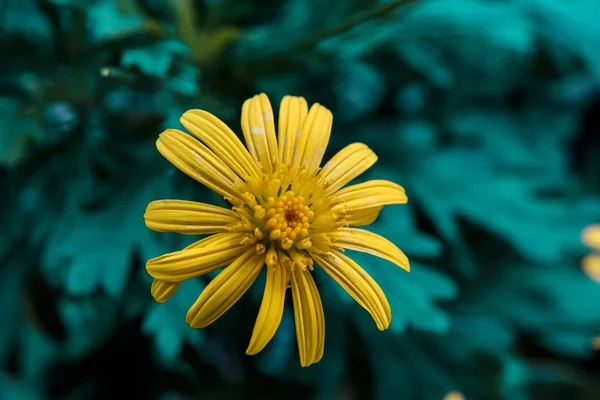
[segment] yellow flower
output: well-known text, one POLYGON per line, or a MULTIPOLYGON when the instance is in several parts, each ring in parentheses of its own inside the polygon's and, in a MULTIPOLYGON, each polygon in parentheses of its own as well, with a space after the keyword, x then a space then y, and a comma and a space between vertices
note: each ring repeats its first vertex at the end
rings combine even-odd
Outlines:
POLYGON ((147 226, 156 231, 195 235, 213 234, 184 249, 147 261, 147 271, 154 279, 151 291, 157 302, 164 302, 173 295, 182 281, 200 276, 227 265, 206 287, 187 313, 186 322, 193 328, 204 328, 220 317, 249 289, 266 264, 267 268, 264 295, 247 352, 250 356, 261 351, 273 337, 281 321, 286 290, 291 289, 300 361, 303 367, 320 361, 324 350, 325 323, 321 299, 311 272, 315 262, 369 312, 380 330, 388 329, 391 321, 390 306, 379 286, 361 267, 340 250, 347 249, 365 252, 383 258, 409 271, 409 260, 393 243, 378 235, 355 227, 371 224, 385 205, 407 203, 407 198, 403 187, 389 181, 375 180, 344 187, 374 164, 378 158, 371 149, 362 143, 349 144, 320 169, 320 165, 329 141, 333 117, 331 111, 317 103, 309 108, 304 98, 285 96, 281 102, 277 134, 272 109, 266 94, 259 94, 243 103, 241 123, 247 149, 232 131, 219 119, 206 111, 192 110, 185 112, 180 121, 198 140, 178 130, 168 129, 161 134, 157 142, 158 151, 180 170, 222 196, 232 205, 231 209, 195 202, 176 200, 151 201, 144 216, 147 226))
POLYGON ((456 391, 452 391, 450 392, 449 392, 445 395, 444 396, 442 400, 465 400, 464 396, 460 392, 456 391))
POLYGON ((600 336, 597 336, 592 339, 592 349, 596 351, 600 351, 600 336))
POLYGON ((600 225, 591 225, 582 232, 582 240, 585 245, 599 252, 599 253, 585 256, 582 261, 582 269, 590 278, 599 283, 600 281, 600 225))

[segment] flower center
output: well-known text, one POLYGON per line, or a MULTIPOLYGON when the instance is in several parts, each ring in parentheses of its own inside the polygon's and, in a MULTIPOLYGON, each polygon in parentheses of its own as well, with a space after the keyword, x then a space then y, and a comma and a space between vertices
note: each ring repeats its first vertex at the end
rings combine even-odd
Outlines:
POLYGON ((262 206, 265 210, 265 220, 264 227, 266 235, 270 240, 279 242, 282 248, 289 249, 296 240, 301 240, 309 235, 310 222, 315 215, 304 203, 304 198, 301 196, 297 196, 291 191, 288 192, 276 199, 271 196, 262 206))
POLYGON ((229 231, 245 232, 241 245, 254 245, 258 254, 266 253, 265 263, 270 267, 278 265, 312 269, 313 262, 308 252, 328 253, 334 246, 327 233, 343 226, 345 213, 331 210, 331 198, 325 196, 316 176, 296 167, 282 166, 275 174, 265 175, 259 180, 248 179, 240 188, 242 195, 238 198, 226 197, 240 218, 239 222, 228 227, 229 231))

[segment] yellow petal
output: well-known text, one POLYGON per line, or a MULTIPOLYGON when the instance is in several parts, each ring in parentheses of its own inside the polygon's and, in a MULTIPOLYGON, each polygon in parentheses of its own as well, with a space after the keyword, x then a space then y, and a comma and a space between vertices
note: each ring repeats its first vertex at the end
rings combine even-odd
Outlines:
POLYGON ((586 275, 596 282, 600 284, 600 255, 592 254, 594 255, 588 255, 583 258, 582 263, 582 269, 586 275))
POLYGON ((326 273, 345 289, 356 302, 368 311, 376 323, 379 330, 384 330, 388 328, 391 322, 391 308, 383 292, 376 282, 371 278, 367 272, 351 259, 343 254, 338 252, 332 252, 325 256, 317 254, 310 254, 313 258, 326 273))
POLYGON ((199 297, 189 310, 186 317, 186 322, 193 328, 202 328, 212 323, 233 306, 250 287, 254 282, 258 276, 264 264, 265 254, 257 254, 253 247, 237 258, 211 281, 202 292, 199 297))
POLYGON ((155 231, 162 232, 174 232, 182 234, 196 235, 216 233, 226 231, 226 227, 239 222, 239 218, 235 212, 218 206, 190 201, 176 200, 158 200, 150 203, 147 208, 144 217, 147 227, 155 231))
POLYGON ((205 144, 226 164, 236 173, 241 177, 245 179, 248 177, 259 179, 259 174, 258 167, 247 150, 239 139, 231 129, 217 117, 208 112, 201 110, 189 110, 181 117, 180 121, 185 128, 196 136, 205 144))
POLYGON ((348 211, 346 216, 345 221, 349 226, 363 226, 372 224, 377 218, 383 206, 374 207, 364 208, 358 210, 348 211))
POLYGON ((245 235, 238 233, 222 232, 224 233, 214 234, 201 239, 191 244, 183 249, 186 250, 193 249, 221 243, 228 240, 233 240, 231 235, 234 235, 241 240, 245 235))
POLYGON ((313 278, 308 270, 301 270, 298 268, 293 268, 291 275, 291 286, 298 347, 301 366, 306 367, 317 362, 322 358, 324 349, 325 327, 324 315, 320 296, 313 278))
POLYGON ((582 236, 582 240, 585 245, 592 248, 596 249, 600 252, 600 224, 596 224, 588 227, 583 231, 582 236))
POLYGON ((219 239, 198 244, 194 247, 171 253, 149 260, 146 265, 147 271, 152 278, 173 282, 177 282, 203 275, 214 270, 222 267, 230 263, 249 248, 246 246, 239 245, 244 235, 243 233, 228 233, 220 233, 219 239))
POLYGON ((276 163, 278 158, 277 143, 275 132, 273 111, 267 96, 263 92, 245 101, 242 108, 241 124, 245 139, 250 153, 256 162, 261 164, 264 172, 269 173, 273 172, 276 163))
POLYGON ((333 117, 332 113, 326 108, 316 102, 311 106, 306 119, 302 127, 302 131, 294 147, 293 166, 302 166, 306 168, 310 175, 317 170, 320 165, 328 144, 331 132, 333 117))
POLYGON ((408 200, 403 187, 395 183, 385 180, 371 180, 366 182, 354 185, 341 189, 333 195, 336 204, 332 209, 336 211, 341 210, 346 210, 346 212, 350 212, 362 209, 393 204, 405 204, 408 200))
POLYGON ((155 279, 152 284, 151 290, 151 294, 155 300, 159 303, 165 302, 171 298, 179 287, 182 282, 169 282, 161 280, 155 279))
POLYGON ((172 129, 168 129, 161 134, 156 144, 159 152, 181 171, 216 192, 225 197, 239 198, 241 194, 237 187, 243 183, 241 179, 221 160, 205 146, 189 135, 177 130, 172 129))
POLYGON ((365 230, 353 228, 341 228, 327 234, 335 244, 347 249, 359 251, 367 253, 387 260, 410 272, 410 266, 409 261, 405 254, 391 242, 385 238, 376 234, 365 230))
POLYGON ((246 354, 251 355, 257 354, 265 347, 275 334, 280 324, 282 318, 284 307, 285 295, 289 279, 286 268, 279 264, 272 267, 267 268, 267 273, 265 289, 259 313, 246 354))
POLYGON ((336 191, 360 175, 372 166, 377 160, 376 154, 368 147, 364 144, 360 143, 354 143, 347 146, 341 150, 326 163, 319 173, 319 181, 320 185, 326 185, 325 194, 327 195, 336 191))
POLYGON ((293 161, 294 151, 301 133, 305 121, 308 114, 308 106, 306 100, 301 97, 285 96, 281 102, 279 111, 278 130, 278 140, 279 158, 283 165, 291 165, 293 161))

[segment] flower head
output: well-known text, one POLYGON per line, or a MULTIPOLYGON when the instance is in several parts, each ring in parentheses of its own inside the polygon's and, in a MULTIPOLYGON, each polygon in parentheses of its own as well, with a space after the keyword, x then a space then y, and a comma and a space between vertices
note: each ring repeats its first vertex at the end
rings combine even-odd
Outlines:
POLYGON ((585 245, 598 252, 599 253, 586 255, 582 261, 582 269, 589 277, 599 283, 600 283, 600 225, 591 225, 584 230, 582 234, 582 240, 585 245))
POLYGON ((373 151, 361 143, 351 144, 341 150, 320 169, 320 165, 329 141, 333 119, 331 111, 317 103, 309 108, 304 98, 287 96, 281 101, 277 132, 270 102, 264 93, 245 101, 242 110, 241 125, 247 148, 223 122, 204 110, 191 110, 182 115, 181 122, 195 138, 178 130, 168 129, 161 134, 157 142, 158 151, 180 170, 225 198, 231 205, 231 209, 195 202, 176 200, 161 200, 150 203, 144 216, 148 227, 156 231, 196 235, 212 234, 182 250, 149 260, 146 269, 154 279, 151 292, 156 301, 163 302, 173 295, 181 282, 226 266, 207 286, 187 313, 186 321, 193 328, 203 328, 221 316, 246 292, 266 265, 266 283, 262 303, 246 354, 255 354, 262 350, 274 335, 281 321, 286 290, 291 289, 301 366, 307 366, 320 360, 324 350, 325 321, 320 295, 311 272, 316 264, 335 280, 363 307, 369 312, 380 330, 388 329, 391 321, 390 307, 380 287, 359 265, 343 253, 343 249, 361 251, 386 259, 408 271, 410 261, 397 247, 385 238, 355 227, 371 224, 385 205, 407 203, 407 198, 403 187, 389 181, 373 180, 349 186, 345 186, 373 165, 378 160, 373 151))

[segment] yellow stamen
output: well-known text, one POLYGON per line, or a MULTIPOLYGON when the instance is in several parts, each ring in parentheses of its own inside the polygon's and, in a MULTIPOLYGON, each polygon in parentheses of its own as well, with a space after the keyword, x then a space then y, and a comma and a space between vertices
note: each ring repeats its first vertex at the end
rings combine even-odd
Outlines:
POLYGON ((255 196, 248 192, 247 192, 242 195, 242 199, 252 208, 254 208, 258 205, 257 204, 255 196))
POLYGON ((277 251, 276 250, 274 245, 271 245, 267 253, 266 258, 266 262, 267 266, 271 267, 275 267, 278 261, 277 251))
POLYGON ((247 235, 245 235, 240 242, 241 245, 246 245, 253 244, 256 242, 256 238, 253 236, 249 234, 247 235))
POLYGON ((264 208, 258 205, 257 205, 255 206, 254 207, 255 212, 255 216, 257 219, 261 219, 264 218, 265 214, 266 213, 264 208))
POLYGON ((312 243, 310 239, 308 238, 304 238, 297 243, 296 246, 299 249, 309 249, 312 245, 312 243))

